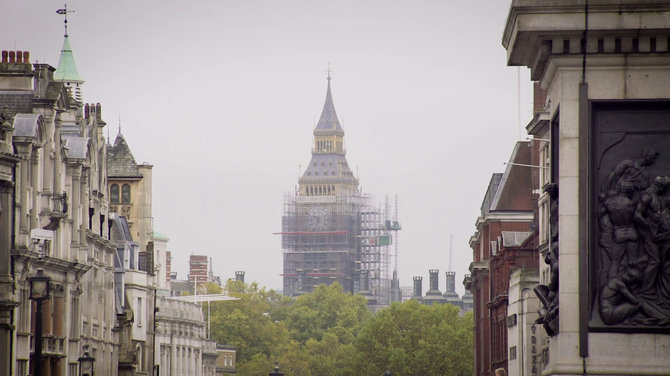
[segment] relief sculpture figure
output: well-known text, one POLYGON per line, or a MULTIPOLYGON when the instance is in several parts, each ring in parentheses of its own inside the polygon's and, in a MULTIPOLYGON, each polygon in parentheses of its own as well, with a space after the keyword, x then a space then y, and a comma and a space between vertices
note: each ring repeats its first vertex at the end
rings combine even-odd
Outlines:
POLYGON ((542 304, 542 306, 539 311, 539 317, 535 323, 542 323, 548 335, 553 336, 558 333, 559 325, 559 317, 558 313, 559 307, 558 291, 559 287, 558 236, 558 185, 554 183, 545 186, 545 192, 549 193, 550 201, 549 219, 550 231, 550 245, 545 258, 545 263, 549 265, 550 269, 550 282, 546 285, 538 284, 533 290, 542 304))
POLYGON ((623 160, 607 175, 600 187, 600 202, 597 214, 599 226, 598 298, 600 318, 607 325, 648 325, 666 326, 670 324, 670 221, 669 204, 670 178, 666 176, 656 176, 651 185, 649 168, 657 160, 658 154, 652 147, 644 147, 636 161, 623 160))

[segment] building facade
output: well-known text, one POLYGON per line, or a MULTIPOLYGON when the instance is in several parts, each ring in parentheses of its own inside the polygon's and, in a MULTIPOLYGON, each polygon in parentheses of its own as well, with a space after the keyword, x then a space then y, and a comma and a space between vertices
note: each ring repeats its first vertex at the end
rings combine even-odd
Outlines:
POLYGON ((96 358, 95 373, 116 375, 118 341, 115 330, 116 318, 113 311, 103 307, 114 307, 113 289, 106 289, 114 281, 113 264, 115 246, 109 239, 105 160, 106 151, 100 105, 84 105, 76 95, 76 88, 84 84, 76 72, 68 35, 66 34, 58 69, 69 74, 54 75, 56 69, 46 64, 30 64, 29 53, 22 51, 3 51, 0 66, 0 106, 2 110, 3 166, 13 163, 14 171, 2 170, 6 189, 2 191, 2 219, 3 231, 1 255, 3 262, 1 298, 4 318, 8 324, 2 333, 2 374, 27 375, 40 367, 43 373, 55 375, 77 375, 79 365, 78 359, 86 352, 96 358), (29 280, 40 273, 50 279, 49 297, 32 302, 29 280))
POLYGON ((541 237, 539 251, 544 252, 547 265, 540 270, 540 285, 535 289, 541 302, 540 319, 548 339, 543 358, 542 375, 609 374, 645 375, 670 373, 667 351, 670 335, 670 296, 666 290, 667 270, 667 203, 670 169, 668 125, 670 121, 670 51, 668 43, 670 10, 666 1, 607 0, 590 2, 571 0, 559 2, 544 0, 529 1, 513 0, 503 37, 503 44, 508 52, 508 64, 530 67, 532 79, 546 92, 545 114, 529 127, 529 132, 547 140, 548 187, 543 219, 540 224, 541 237))
POLYGON ((537 270, 537 259, 534 243, 534 199, 532 193, 533 179, 538 171, 528 166, 533 166, 534 145, 529 142, 518 142, 512 153, 505 173, 493 174, 481 207, 481 214, 476 222, 476 231, 469 241, 473 252, 473 261, 470 267, 471 275, 466 277, 464 283, 466 289, 472 292, 474 304, 475 344, 475 375, 491 375, 496 368, 508 369, 508 314, 510 274, 516 270, 537 270))

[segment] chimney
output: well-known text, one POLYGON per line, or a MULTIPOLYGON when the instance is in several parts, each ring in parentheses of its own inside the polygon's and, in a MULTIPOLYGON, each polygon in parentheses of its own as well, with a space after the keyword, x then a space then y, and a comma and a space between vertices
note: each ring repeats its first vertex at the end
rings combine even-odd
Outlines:
POLYGON ((244 283, 245 277, 245 271, 235 271, 236 281, 238 281, 244 283))
POLYGON ((96 116, 96 120, 100 121, 101 119, 101 105, 100 103, 96 103, 95 108, 96 116))
POLYGON ((87 102, 84 106, 84 115, 85 119, 89 119, 90 113, 89 114, 90 107, 88 103, 87 102))
POLYGON ((418 298, 422 297, 422 277, 420 276, 415 276, 413 277, 414 297, 418 298))
POLYGON ((0 80, 0 90, 17 91, 33 91, 33 83, 32 78, 34 75, 32 66, 28 61, 29 53, 21 51, 8 51, 4 50, 2 53, 2 63, 0 66, 0 77, 8 77, 11 79, 0 80))
POLYGON ((446 286, 445 291, 446 293, 451 292, 455 292, 455 272, 451 272, 449 271, 447 272, 446 273, 446 286))
POLYGON ((25 63, 29 63, 29 51, 23 51, 23 62, 25 63))
MULTIPOLYGON (((33 86, 36 93, 39 98, 46 94, 46 90, 50 82, 53 82, 53 75, 56 69, 48 64, 37 63, 33 65, 34 71, 33 86)), ((24 50, 23 56, 24 60, 24 64, 29 64, 27 60, 28 52, 24 50)))
POLYGON ((429 270, 430 276, 429 285, 430 285, 429 289, 435 291, 439 290, 439 270, 435 269, 431 269, 429 270))

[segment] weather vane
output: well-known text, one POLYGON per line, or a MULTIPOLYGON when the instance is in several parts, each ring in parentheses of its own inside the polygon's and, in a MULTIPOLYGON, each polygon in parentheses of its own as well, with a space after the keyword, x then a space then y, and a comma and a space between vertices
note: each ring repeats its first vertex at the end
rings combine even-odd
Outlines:
POLYGON ((63 8, 56 10, 57 14, 65 16, 64 17, 64 26, 65 32, 64 37, 68 37, 67 24, 68 23, 67 18, 67 14, 69 13, 73 13, 76 11, 72 10, 68 10, 67 8, 67 4, 65 4, 63 8))

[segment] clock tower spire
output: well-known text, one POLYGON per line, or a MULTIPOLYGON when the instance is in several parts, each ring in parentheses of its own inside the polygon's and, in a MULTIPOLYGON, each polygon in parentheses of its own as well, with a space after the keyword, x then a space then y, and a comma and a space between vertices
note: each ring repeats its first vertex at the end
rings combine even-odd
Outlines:
POLYGON ((310 162, 299 181, 299 196, 333 196, 343 193, 354 193, 358 191, 358 181, 354 176, 346 160, 346 152, 344 146, 344 132, 341 126, 334 107, 331 90, 331 71, 329 66, 327 78, 327 89, 325 101, 320 118, 313 132, 314 138, 312 149, 312 157, 310 162))

